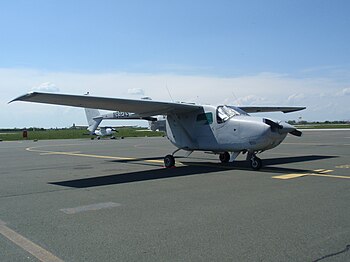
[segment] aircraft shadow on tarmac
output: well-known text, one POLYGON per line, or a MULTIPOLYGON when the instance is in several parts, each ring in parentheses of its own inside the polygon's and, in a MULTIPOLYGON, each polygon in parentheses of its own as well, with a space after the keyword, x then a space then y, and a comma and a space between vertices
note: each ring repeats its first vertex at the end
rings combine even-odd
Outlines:
MULTIPOLYGON (((224 164, 209 162, 199 162, 181 161, 182 165, 175 168, 161 168, 149 170, 124 173, 122 174, 116 174, 79 179, 54 182, 48 183, 50 184, 68 187, 79 188, 85 188, 109 185, 144 181, 195 175, 227 171, 241 170, 253 172, 248 166, 246 161, 237 161, 233 164, 224 164)), ((274 167, 272 165, 320 160, 325 159, 334 158, 337 156, 331 156, 311 155, 309 156, 287 157, 268 159, 264 159, 264 166, 261 170, 255 172, 279 173, 277 174, 309 172, 309 170, 292 168, 274 167)), ((129 162, 126 160, 113 160, 113 162, 129 162)))

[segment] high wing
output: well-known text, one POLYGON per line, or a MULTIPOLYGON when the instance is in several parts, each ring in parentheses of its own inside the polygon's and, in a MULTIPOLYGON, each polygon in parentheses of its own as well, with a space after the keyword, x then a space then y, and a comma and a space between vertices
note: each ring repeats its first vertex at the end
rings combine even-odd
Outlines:
POLYGON ((239 108, 248 113, 252 113, 267 112, 279 112, 288 113, 302 110, 306 108, 307 107, 268 107, 262 106, 264 107, 258 106, 239 106, 239 108))
POLYGON ((73 95, 49 93, 36 92, 32 92, 14 99, 8 103, 19 101, 42 103, 78 107, 101 109, 106 110, 132 112, 137 113, 142 117, 170 114, 174 112, 179 113, 191 112, 202 108, 201 106, 183 103, 162 102, 150 100, 138 100, 114 98, 100 97, 81 95, 73 95))

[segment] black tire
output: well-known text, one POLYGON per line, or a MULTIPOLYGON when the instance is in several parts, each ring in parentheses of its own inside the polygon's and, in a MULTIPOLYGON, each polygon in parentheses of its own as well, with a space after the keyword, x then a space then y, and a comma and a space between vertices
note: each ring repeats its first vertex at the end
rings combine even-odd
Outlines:
POLYGON ((168 155, 164 157, 164 164, 166 168, 170 168, 175 166, 175 160, 173 156, 172 155, 168 155))
POLYGON ((225 153, 220 153, 219 156, 220 161, 223 163, 228 163, 230 159, 230 154, 227 152, 223 152, 225 153))
POLYGON ((254 170, 260 170, 262 166, 262 160, 260 158, 256 157, 252 157, 250 161, 251 167, 254 170))

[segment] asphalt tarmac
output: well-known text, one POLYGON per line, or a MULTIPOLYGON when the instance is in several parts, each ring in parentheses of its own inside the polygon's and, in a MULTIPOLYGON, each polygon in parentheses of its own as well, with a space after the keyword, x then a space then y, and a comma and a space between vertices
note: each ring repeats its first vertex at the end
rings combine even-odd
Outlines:
POLYGON ((163 167, 163 157, 175 149, 165 138, 133 138, 121 140, 76 140, 0 142, 0 261, 323 261, 350 261, 350 130, 337 131, 306 131, 301 138, 290 136, 279 147, 261 154, 264 166, 260 171, 252 171, 244 160, 244 156, 239 156, 235 164, 219 165, 218 156, 197 152, 186 158, 177 158, 177 167, 169 169, 163 167))

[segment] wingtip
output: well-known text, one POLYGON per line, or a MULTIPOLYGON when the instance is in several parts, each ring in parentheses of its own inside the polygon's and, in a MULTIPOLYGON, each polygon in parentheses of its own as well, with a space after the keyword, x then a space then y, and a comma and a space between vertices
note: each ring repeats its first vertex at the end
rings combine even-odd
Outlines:
POLYGON ((284 110, 281 111, 284 113, 290 113, 300 111, 306 109, 306 107, 293 107, 295 108, 284 110))
POLYGON ((16 101, 24 101, 27 99, 24 99, 32 96, 36 93, 34 92, 29 92, 16 98, 8 102, 8 104, 9 104, 16 101))

